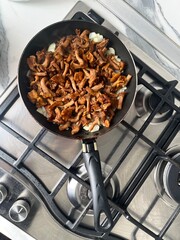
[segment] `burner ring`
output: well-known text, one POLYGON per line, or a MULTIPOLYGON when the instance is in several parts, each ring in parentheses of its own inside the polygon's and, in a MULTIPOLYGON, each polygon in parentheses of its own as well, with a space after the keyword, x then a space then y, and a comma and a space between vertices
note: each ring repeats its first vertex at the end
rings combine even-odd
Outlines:
MULTIPOLYGON (((155 185, 157 189, 159 195, 164 202, 174 208, 180 203, 180 169, 179 169, 174 165, 170 162, 168 162, 164 160, 161 160, 157 165, 155 169, 154 176, 155 185)), ((175 146, 171 148, 166 152, 169 157, 170 157, 174 160, 180 162, 180 148, 179 146, 175 146)))
MULTIPOLYGON (((169 196, 173 199, 178 203, 180 203, 180 169, 179 169, 175 166, 172 163, 168 162, 164 170, 163 179, 165 190, 169 196)), ((180 153, 178 153, 174 159, 175 160, 180 162, 180 153)))
MULTIPOLYGON (((159 96, 156 94, 152 92, 144 86, 142 86, 138 91, 135 100, 135 105, 138 116, 143 118, 145 121, 151 113, 156 107, 161 100, 159 96)), ((159 111, 154 117, 152 120, 152 123, 159 123, 168 120, 171 116, 173 112, 173 109, 169 107, 170 106, 166 103, 165 102, 159 111)), ((162 95, 166 93, 166 90, 161 88, 162 87, 155 85, 157 84, 152 83, 151 85, 155 87, 158 92, 162 94, 162 95)), ((171 94, 169 97, 169 99, 173 102, 174 102, 174 98, 171 94)))
MULTIPOLYGON (((72 178, 70 178, 67 185, 67 193, 70 201, 77 210, 78 208, 81 212, 82 211, 84 207, 88 204, 92 197, 91 195, 91 191, 84 186, 82 185, 74 179, 72 178)), ((108 198, 109 198, 113 200, 118 199, 119 193, 120 193, 119 182, 116 176, 117 175, 114 175, 109 182, 106 187, 106 191, 108 198)), ((78 171, 77 175, 85 181, 89 182, 88 181, 88 175, 84 164, 82 164, 78 170, 78 171)), ((109 171, 101 171, 103 172, 103 176, 105 177, 107 176, 109 171)), ((88 214, 93 214, 93 210, 91 207, 88 212, 88 214)), ((107 165, 105 165, 106 167, 107 170, 107 165)))

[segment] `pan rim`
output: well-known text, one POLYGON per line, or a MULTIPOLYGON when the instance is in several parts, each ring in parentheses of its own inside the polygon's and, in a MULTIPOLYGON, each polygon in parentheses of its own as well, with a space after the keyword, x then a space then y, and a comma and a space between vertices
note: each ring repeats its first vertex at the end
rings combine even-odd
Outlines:
MULTIPOLYGON (((137 75, 134 58, 129 50, 125 45, 111 30, 104 26, 100 25, 96 24, 98 23, 82 20, 73 20, 72 19, 68 20, 58 21, 49 25, 45 27, 39 31, 29 40, 21 54, 18 66, 18 89, 21 97, 28 111, 31 115, 36 121, 36 122, 49 131, 57 135, 70 139, 94 139, 100 136, 101 135, 103 135, 111 130, 115 127, 125 118, 127 114, 130 110, 134 102, 136 93, 137 85, 137 75), (21 88, 20 78, 21 76, 21 69, 22 61, 27 49, 36 38, 37 37, 42 33, 48 29, 55 27, 57 25, 61 24, 65 24, 67 23, 76 23, 80 24, 85 23, 92 25, 97 26, 114 36, 120 44, 121 42, 121 44, 128 54, 131 61, 131 66, 133 69, 134 73, 133 77, 134 85, 133 92, 133 96, 129 105, 121 119, 112 126, 111 124, 109 128, 105 128, 105 131, 100 130, 94 133, 88 132, 84 130, 81 131, 85 131, 83 133, 83 138, 80 134, 70 135, 62 134, 62 132, 58 131, 54 131, 52 128, 53 123, 51 121, 51 127, 46 126, 34 116, 33 111, 30 111, 26 101, 28 99, 24 98, 23 92, 21 88)), ((36 111, 36 107, 34 106, 35 109, 34 113, 36 111)), ((46 122, 48 122, 47 118, 46 120, 45 118, 46 122)), ((64 131, 67 132, 67 130, 64 131)), ((115 115, 117 114, 116 112, 115 115)))

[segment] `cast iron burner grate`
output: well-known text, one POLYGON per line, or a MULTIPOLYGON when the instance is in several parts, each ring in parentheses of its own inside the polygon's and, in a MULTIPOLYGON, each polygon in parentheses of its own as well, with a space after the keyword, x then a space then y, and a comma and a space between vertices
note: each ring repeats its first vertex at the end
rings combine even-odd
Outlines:
MULTIPOLYGON (((138 131, 126 121, 124 120, 120 123, 127 129, 134 134, 134 137, 130 143, 122 154, 104 181, 105 185, 109 183, 111 179, 116 173, 117 170, 121 165, 128 154, 133 148, 136 143, 139 139, 147 144, 151 149, 138 168, 129 182, 128 186, 123 191, 118 200, 114 201, 109 198, 114 225, 119 220, 122 215, 138 229, 145 231, 150 236, 155 239, 162 239, 178 214, 180 210, 178 206, 172 215, 158 234, 154 232, 143 224, 141 221, 137 221, 128 211, 127 208, 138 191, 155 166, 161 160, 168 161, 180 168, 180 165, 168 156, 166 154, 166 150, 174 138, 180 131, 180 109, 171 96, 179 102, 180 100, 180 93, 176 88, 177 81, 176 80, 169 82, 148 66, 141 60, 137 56, 133 55, 136 65, 139 69, 138 76, 138 84, 152 93, 156 102, 151 109, 151 110, 144 120, 142 126, 138 131), (155 117, 163 109, 173 112, 170 117, 171 119, 168 123, 163 131, 155 142, 154 142, 144 135, 146 128, 153 123, 155 117), (166 91, 159 91, 154 84, 150 83, 143 78, 144 74, 151 75, 157 85, 161 86, 161 89, 166 89, 166 91)), ((18 88, 16 86, 9 96, 4 101, 0 109, 0 127, 12 135, 20 141, 24 143, 27 147, 21 156, 17 159, 13 156, 2 149, 0 149, 0 158, 15 168, 19 172, 26 177, 29 181, 39 192, 44 202, 51 213, 61 225, 75 233, 88 238, 119 239, 124 239, 120 236, 116 236, 111 233, 100 233, 91 228, 91 229, 86 228, 81 225, 82 220, 92 206, 92 200, 85 206, 77 219, 73 222, 65 216, 62 213, 55 203, 54 198, 68 179, 73 179, 87 189, 90 190, 89 184, 77 175, 75 174, 74 169, 82 159, 81 152, 74 160, 72 165, 68 168, 37 147, 40 141, 46 133, 48 131, 43 128, 38 132, 34 139, 30 141, 7 125, 2 121, 5 115, 19 98, 18 88), (45 159, 58 168, 64 173, 63 178, 59 181, 54 189, 50 193, 37 176, 30 171, 26 167, 23 163, 26 159, 28 155, 33 150, 45 159)), ((87 15, 81 12, 76 13, 73 18, 76 19, 90 20, 89 15, 95 21, 101 24, 104 20, 91 10, 87 15)))

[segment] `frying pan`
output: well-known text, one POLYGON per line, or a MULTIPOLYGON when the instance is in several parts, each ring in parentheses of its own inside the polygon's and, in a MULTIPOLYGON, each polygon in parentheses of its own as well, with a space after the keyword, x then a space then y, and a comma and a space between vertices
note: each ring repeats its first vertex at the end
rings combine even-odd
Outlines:
POLYGON ((113 222, 103 181, 100 162, 99 154, 96 143, 96 138, 101 135, 106 133, 117 125, 125 116, 133 102, 136 90, 137 79, 134 62, 130 53, 116 35, 106 28, 95 23, 79 20, 69 20, 55 23, 43 29, 32 38, 25 48, 20 59, 18 71, 18 81, 19 91, 23 101, 28 110, 37 122, 55 134, 72 139, 78 139, 82 141, 83 156, 87 170, 89 176, 92 194, 94 214, 94 224, 96 231, 102 232, 106 232, 111 230, 113 226, 113 222), (64 36, 75 34, 75 29, 80 29, 81 31, 85 29, 98 33, 109 39, 109 46, 114 48, 118 56, 127 63, 125 74, 129 73, 133 76, 128 86, 128 93, 124 100, 122 110, 117 111, 111 123, 110 128, 101 128, 96 132, 89 132, 82 130, 73 136, 69 130, 63 131, 59 131, 58 126, 50 122, 42 115, 36 111, 36 107, 30 102, 27 96, 30 89, 29 86, 29 81, 27 75, 28 70, 27 59, 30 55, 35 55, 36 51, 43 49, 44 47, 48 47, 51 43, 55 42, 64 36), (101 221, 102 216, 106 216, 106 224, 102 224, 101 221))

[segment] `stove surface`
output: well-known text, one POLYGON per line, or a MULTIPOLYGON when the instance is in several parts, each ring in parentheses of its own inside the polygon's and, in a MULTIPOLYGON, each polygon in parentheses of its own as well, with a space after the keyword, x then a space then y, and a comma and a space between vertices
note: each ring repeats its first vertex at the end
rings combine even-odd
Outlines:
POLYGON ((136 97, 133 105, 126 117, 116 128, 104 135, 99 137, 97 142, 101 160, 101 165, 114 223, 114 227, 110 233, 101 233, 94 230, 93 214, 91 194, 87 173, 84 166, 82 157, 81 142, 77 140, 71 140, 54 135, 43 128, 30 116, 21 99, 16 85, 2 103, 0 111, 0 135, 3 140, 0 144, 0 173, 1 215, 6 219, 36 239, 56 239, 61 234, 66 239, 79 239, 79 235, 84 239, 93 239, 97 238, 110 239, 168 239, 179 240, 180 210, 180 192, 178 188, 179 181, 180 155, 180 107, 180 84, 167 72, 144 53, 108 22, 83 3, 79 1, 68 14, 65 19, 78 19, 95 21, 112 30, 130 50, 135 61, 138 78, 138 85, 136 97), (170 177, 176 173, 177 192, 173 193, 170 177))

